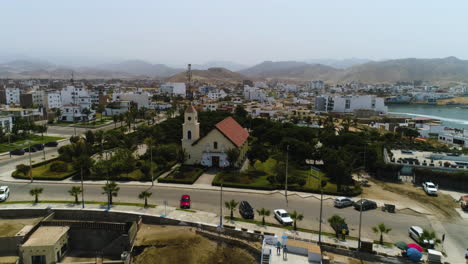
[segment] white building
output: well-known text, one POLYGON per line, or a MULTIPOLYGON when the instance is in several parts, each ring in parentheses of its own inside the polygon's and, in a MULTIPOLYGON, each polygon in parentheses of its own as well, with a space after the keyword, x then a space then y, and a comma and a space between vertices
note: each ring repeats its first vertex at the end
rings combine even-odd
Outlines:
POLYGON ((389 109, 385 106, 383 98, 379 98, 372 95, 344 96, 338 96, 320 96, 316 97, 316 101, 315 106, 317 111, 329 112, 346 113, 352 113, 356 110, 371 110, 380 113, 387 113, 389 109))
POLYGON ((120 100, 118 101, 114 101, 108 104, 105 109, 105 114, 106 116, 110 116, 122 114, 129 111, 131 106, 131 102, 130 101, 126 101, 120 100))
POLYGON ((218 107, 218 104, 214 103, 206 103, 208 104, 203 104, 203 110, 206 111, 216 111, 218 107))
POLYGON ((440 134, 438 138, 440 142, 447 144, 464 147, 468 147, 468 131, 464 130, 463 131, 462 133, 458 132, 449 132, 441 134, 440 134))
POLYGON ((37 90, 32 92, 32 101, 33 105, 40 106, 45 106, 46 102, 46 96, 45 91, 41 90, 37 90))
POLYGON ((221 98, 225 98, 227 95, 227 93, 223 91, 225 90, 219 89, 221 90, 210 91, 207 95, 210 100, 217 100, 221 98))
POLYGON ((126 101, 130 101, 136 103, 139 110, 141 107, 150 108, 151 98, 148 93, 140 91, 136 91, 138 92, 118 93, 114 93, 113 96, 113 101, 121 101, 119 100, 126 101))
POLYGON ((85 122, 96 119, 95 118, 95 111, 90 109, 91 108, 83 108, 81 105, 77 104, 66 104, 61 107, 60 106, 61 114, 60 120, 64 122, 85 122), (88 111, 90 113, 85 113, 88 111))
POLYGON ((14 104, 20 104, 20 88, 6 88, 5 91, 6 103, 7 105, 14 104))
POLYGON ((186 96, 186 87, 185 83, 173 83, 167 82, 169 83, 165 83, 160 86, 160 92, 161 94, 165 94, 173 96, 179 96, 177 95, 184 97, 186 96))
POLYGON ((50 109, 59 108, 62 106, 62 100, 61 93, 56 91, 51 91, 53 92, 48 92, 46 95, 45 104, 46 108, 50 109))
POLYGON ((63 105, 72 104, 74 104, 87 105, 84 107, 91 108, 92 103, 91 101, 91 97, 87 89, 82 87, 68 86, 61 90, 61 101, 63 105))
POLYGON ((1 115, 0 118, 0 131, 4 133, 9 133, 11 130, 12 132, 13 125, 12 116, 8 115, 1 115))
POLYGON ((308 82, 307 81, 305 88, 307 90, 321 90, 325 88, 325 85, 323 81, 319 80, 313 80, 308 82))
POLYGON ((267 96, 264 90, 260 89, 256 87, 252 87, 247 85, 245 85, 243 94, 245 100, 260 101, 262 102, 267 100, 267 96))

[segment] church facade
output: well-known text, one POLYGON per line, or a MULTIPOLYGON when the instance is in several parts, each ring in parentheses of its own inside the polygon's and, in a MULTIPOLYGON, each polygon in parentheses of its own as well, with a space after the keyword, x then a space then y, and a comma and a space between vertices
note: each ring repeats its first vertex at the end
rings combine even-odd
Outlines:
POLYGON ((235 121, 232 117, 228 117, 216 124, 214 128, 208 133, 204 137, 200 137, 200 124, 198 120, 198 113, 191 104, 186 110, 184 116, 182 146, 186 156, 185 164, 192 165, 201 165, 207 167, 226 167, 230 165, 227 156, 227 151, 234 148, 238 149, 240 154, 237 162, 244 159, 248 148, 248 140, 249 135, 248 131, 235 121))

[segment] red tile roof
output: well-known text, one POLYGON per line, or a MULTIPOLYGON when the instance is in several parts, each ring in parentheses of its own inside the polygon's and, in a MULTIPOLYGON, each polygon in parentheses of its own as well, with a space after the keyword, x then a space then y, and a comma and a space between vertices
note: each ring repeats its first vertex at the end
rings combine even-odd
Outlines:
POLYGON ((238 147, 241 147, 245 142, 249 136, 249 134, 246 129, 245 129, 231 117, 228 117, 223 120, 215 125, 216 128, 225 136, 238 147))

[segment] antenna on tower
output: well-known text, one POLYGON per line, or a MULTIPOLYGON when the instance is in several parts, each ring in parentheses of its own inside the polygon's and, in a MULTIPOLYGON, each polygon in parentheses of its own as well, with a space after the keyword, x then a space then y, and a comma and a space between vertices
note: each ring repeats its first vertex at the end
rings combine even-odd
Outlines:
POLYGON ((191 64, 188 64, 187 66, 187 70, 186 74, 187 84, 186 83, 187 88, 186 92, 187 96, 190 100, 193 100, 193 92, 191 88, 192 84, 192 75, 191 64))
POLYGON ((74 85, 74 73, 72 70, 71 75, 71 81, 70 79, 72 85, 73 83, 74 85))

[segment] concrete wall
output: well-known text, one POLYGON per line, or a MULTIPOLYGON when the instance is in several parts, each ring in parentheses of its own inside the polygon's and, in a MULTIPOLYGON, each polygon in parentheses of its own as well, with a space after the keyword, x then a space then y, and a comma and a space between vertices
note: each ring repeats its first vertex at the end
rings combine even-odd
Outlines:
POLYGON ((10 256, 8 255, 14 256, 18 255, 18 249, 23 237, 0 237, 0 255, 1 255, 10 256))

